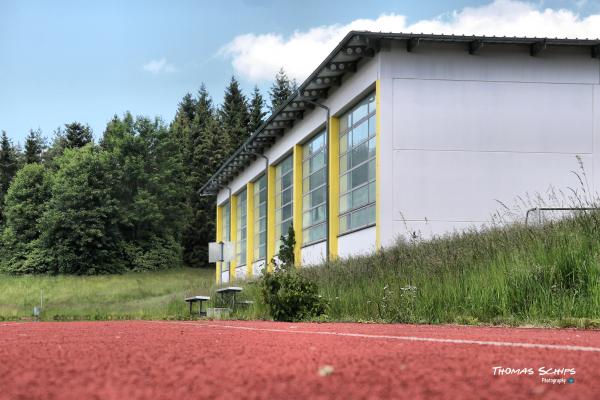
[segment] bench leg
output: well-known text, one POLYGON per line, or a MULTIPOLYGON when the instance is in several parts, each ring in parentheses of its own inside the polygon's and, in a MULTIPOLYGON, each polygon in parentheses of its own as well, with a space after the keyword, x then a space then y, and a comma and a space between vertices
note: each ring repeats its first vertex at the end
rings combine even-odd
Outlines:
POLYGON ((189 308, 190 316, 192 315, 192 303, 190 300, 189 304, 189 308))

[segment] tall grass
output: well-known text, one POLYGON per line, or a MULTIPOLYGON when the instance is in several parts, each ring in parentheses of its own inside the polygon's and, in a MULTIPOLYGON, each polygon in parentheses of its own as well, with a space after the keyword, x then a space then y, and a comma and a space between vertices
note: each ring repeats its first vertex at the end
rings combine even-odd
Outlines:
POLYGON ((372 255, 342 260, 318 267, 303 269, 303 273, 318 282, 322 295, 329 300, 328 318, 335 320, 379 320, 393 322, 432 323, 471 323, 561 325, 600 325, 600 213, 580 213, 569 218, 530 228, 520 224, 455 234, 429 241, 399 241, 395 246, 372 255))
POLYGON ((120 275, 88 276, 48 276, 44 275, 28 276, 16 276, 0 275, 0 320, 15 320, 31 317, 34 306, 40 306, 42 291, 44 300, 42 319, 48 320, 141 319, 188 318, 189 310, 183 299, 187 296, 203 294, 213 295, 214 271, 210 270, 186 268, 155 272, 128 273, 120 275))

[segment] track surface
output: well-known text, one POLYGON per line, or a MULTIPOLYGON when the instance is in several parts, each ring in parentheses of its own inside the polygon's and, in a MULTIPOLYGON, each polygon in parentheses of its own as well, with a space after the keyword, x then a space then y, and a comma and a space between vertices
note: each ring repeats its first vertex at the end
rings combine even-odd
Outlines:
POLYGON ((525 399, 534 398, 565 399, 600 399, 600 331, 486 328, 439 326, 341 324, 300 324, 261 322, 138 322, 13 323, 0 323, 0 399, 287 399, 384 399, 453 398, 525 399), (533 368, 534 375, 494 375, 493 368, 498 366, 520 369, 533 368), (538 376, 540 368, 575 368, 575 374, 538 376), (575 383, 554 384, 542 382, 542 378, 564 378, 575 378, 575 383))

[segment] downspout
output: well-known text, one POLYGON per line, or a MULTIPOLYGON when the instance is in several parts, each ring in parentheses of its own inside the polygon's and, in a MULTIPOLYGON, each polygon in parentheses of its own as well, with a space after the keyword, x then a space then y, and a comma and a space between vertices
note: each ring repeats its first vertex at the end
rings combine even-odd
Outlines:
MULTIPOLYGON (((228 233, 229 241, 231 241, 231 230, 232 222, 231 218, 232 214, 232 192, 230 187, 229 186, 225 186, 225 187, 228 191, 229 195, 228 200, 230 209, 229 210, 229 218, 228 216, 229 222, 229 231, 228 233)), ((228 273, 228 282, 230 282, 231 276, 231 262, 229 262, 228 273)), ((222 284, 222 280, 221 278, 221 282, 222 284)))
POLYGON ((247 150, 247 146, 248 145, 244 144, 243 149, 243 153, 251 155, 262 157, 265 161, 265 173, 264 171, 265 179, 265 189, 266 195, 265 208, 266 206, 265 215, 265 225, 266 229, 265 231, 266 235, 265 250, 265 271, 267 270, 267 266, 269 262, 268 257, 267 251, 268 247, 268 226, 269 228, 268 221, 269 217, 268 206, 268 170, 270 163, 269 158, 263 154, 247 150))
MULTIPOLYGON (((321 108, 325 110, 326 112, 325 131, 326 129, 325 152, 325 159, 327 166, 325 169, 325 180, 327 185, 326 196, 326 232, 327 236, 326 245, 326 261, 329 262, 330 260, 330 242, 329 238, 330 230, 330 214, 329 210, 330 204, 330 192, 329 171, 330 167, 329 162, 329 150, 330 122, 330 108, 322 104, 315 101, 303 99, 302 101, 312 104, 321 108)), ((300 93, 298 92, 298 96, 300 97, 300 93)))

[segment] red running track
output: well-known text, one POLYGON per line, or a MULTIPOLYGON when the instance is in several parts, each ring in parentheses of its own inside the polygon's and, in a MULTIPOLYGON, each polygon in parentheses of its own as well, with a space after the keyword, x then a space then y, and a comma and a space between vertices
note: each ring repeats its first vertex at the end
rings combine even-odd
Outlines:
POLYGON ((0 399, 332 399, 531 399, 600 399, 600 331, 487 328, 452 326, 379 325, 371 324, 333 324, 213 321, 195 322, 134 322, 13 323, 0 323, 0 399), (533 374, 494 375, 494 367, 532 370, 533 374), (543 383, 544 379, 574 378, 574 383, 543 383), (550 369, 575 369, 553 373, 540 376, 539 367, 548 373, 550 369))

